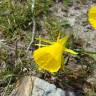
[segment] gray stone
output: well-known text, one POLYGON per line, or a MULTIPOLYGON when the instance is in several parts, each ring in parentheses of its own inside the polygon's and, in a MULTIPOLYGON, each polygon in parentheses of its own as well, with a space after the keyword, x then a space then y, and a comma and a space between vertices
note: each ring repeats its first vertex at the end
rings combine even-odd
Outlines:
POLYGON ((36 77, 31 76, 27 76, 23 78, 19 83, 20 84, 17 83, 18 86, 14 89, 10 95, 11 96, 68 96, 66 95, 71 96, 76 96, 74 92, 69 91, 65 91, 59 88, 58 88, 53 84, 48 83, 48 82, 43 80, 36 77))

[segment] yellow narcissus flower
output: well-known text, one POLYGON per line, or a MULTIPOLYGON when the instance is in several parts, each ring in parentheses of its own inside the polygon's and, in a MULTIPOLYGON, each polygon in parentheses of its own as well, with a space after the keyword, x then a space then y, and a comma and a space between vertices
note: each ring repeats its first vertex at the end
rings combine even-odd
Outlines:
POLYGON ((64 51, 71 53, 76 55, 77 53, 72 50, 66 48, 65 45, 68 39, 68 36, 65 37, 61 39, 57 39, 57 41, 56 42, 52 42, 41 38, 37 38, 37 39, 42 41, 45 42, 49 43, 51 45, 40 45, 44 47, 39 48, 33 52, 33 57, 36 63, 39 67, 41 69, 48 70, 46 71, 52 72, 50 73, 57 72, 59 70, 61 66, 62 58, 64 51))
POLYGON ((96 29, 96 6, 93 6, 89 9, 88 14, 88 18, 89 22, 94 29, 96 29))

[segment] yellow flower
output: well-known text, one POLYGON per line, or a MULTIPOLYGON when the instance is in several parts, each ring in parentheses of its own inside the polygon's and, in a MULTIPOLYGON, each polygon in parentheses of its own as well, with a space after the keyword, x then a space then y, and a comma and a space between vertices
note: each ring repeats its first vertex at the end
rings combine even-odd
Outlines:
POLYGON ((65 45, 68 39, 68 36, 65 37, 61 39, 57 39, 57 41, 56 42, 52 42, 41 38, 37 38, 37 39, 42 41, 45 42, 49 43, 50 45, 45 46, 47 45, 40 45, 44 47, 39 48, 33 52, 33 57, 36 63, 39 67, 41 69, 48 70, 46 71, 52 72, 50 73, 56 72, 60 69, 62 60, 62 58, 64 51, 71 53, 76 55, 77 53, 72 50, 66 48, 65 45))
POLYGON ((95 30, 96 28, 96 6, 93 6, 89 9, 88 14, 88 18, 89 22, 95 30))

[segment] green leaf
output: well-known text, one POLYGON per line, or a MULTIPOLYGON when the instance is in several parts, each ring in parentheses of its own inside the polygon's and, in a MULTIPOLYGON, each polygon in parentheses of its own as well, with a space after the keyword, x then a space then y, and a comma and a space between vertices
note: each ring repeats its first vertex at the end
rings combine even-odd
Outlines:
POLYGON ((96 59, 96 54, 88 53, 89 57, 90 55, 95 61, 96 59))

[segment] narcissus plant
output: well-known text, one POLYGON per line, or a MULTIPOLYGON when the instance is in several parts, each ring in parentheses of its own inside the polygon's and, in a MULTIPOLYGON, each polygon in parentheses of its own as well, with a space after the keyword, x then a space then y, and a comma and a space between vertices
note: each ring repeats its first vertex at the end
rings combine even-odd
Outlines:
POLYGON ((88 20, 91 25, 95 30, 96 28, 96 6, 91 6, 88 11, 88 20))
POLYGON ((56 72, 60 69, 62 61, 63 54, 64 52, 68 52, 75 55, 78 53, 74 51, 65 47, 66 43, 68 39, 68 36, 65 36, 65 37, 61 39, 57 39, 57 41, 56 42, 52 42, 48 40, 46 40, 42 38, 38 38, 36 39, 50 44, 51 45, 40 45, 43 46, 39 48, 33 52, 33 57, 35 61, 39 68, 40 69, 46 70, 52 73, 55 72, 56 72))

